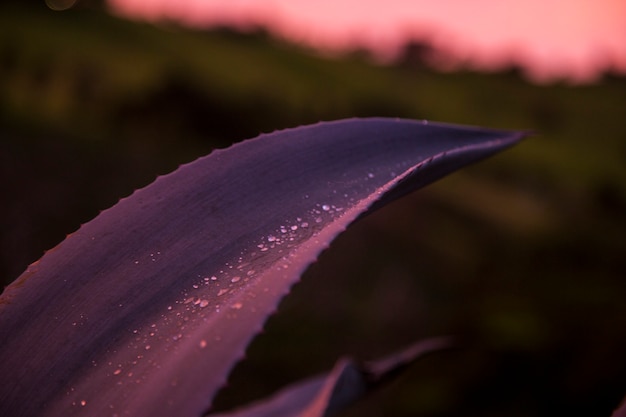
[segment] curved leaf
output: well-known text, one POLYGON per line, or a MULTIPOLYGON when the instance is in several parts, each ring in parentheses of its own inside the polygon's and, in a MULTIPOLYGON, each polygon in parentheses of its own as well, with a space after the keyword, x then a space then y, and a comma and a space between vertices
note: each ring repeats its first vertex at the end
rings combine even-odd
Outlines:
POLYGON ((273 416, 290 417, 325 417, 333 415, 350 405, 370 391, 391 380, 399 373, 418 359, 429 353, 450 347, 449 339, 440 338, 421 341, 401 351, 390 356, 372 363, 359 364, 350 359, 345 358, 338 361, 331 372, 292 385, 278 392, 269 398, 239 409, 224 413, 210 414, 206 417, 269 417, 273 416))
POLYGON ((87 223, 29 267, 0 297, 0 373, 7 382, 0 389, 0 415, 23 416, 117 415, 146 416, 198 416, 206 408, 247 345, 301 273, 332 240, 360 215, 461 167, 510 146, 525 135, 521 133, 388 119, 351 119, 276 132, 217 151, 156 180, 87 223))

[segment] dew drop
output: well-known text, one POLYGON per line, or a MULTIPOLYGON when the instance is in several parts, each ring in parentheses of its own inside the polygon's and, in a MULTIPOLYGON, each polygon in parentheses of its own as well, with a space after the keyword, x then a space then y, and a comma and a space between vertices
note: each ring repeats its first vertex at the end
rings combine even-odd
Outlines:
POLYGON ((330 210, 330 206, 326 204, 322 205, 322 210, 327 211, 328 211, 330 210))
POLYGON ((87 404, 86 400, 81 400, 80 402, 81 406, 84 406, 82 407, 86 406, 86 402, 87 404))
POLYGON ((208 345, 207 344, 206 340, 202 339, 204 340, 201 340, 199 344, 200 348, 204 348, 208 345))
POLYGON ((229 290, 227 289, 222 289, 218 292, 217 296, 221 296, 229 292, 229 290))
POLYGON ((368 178, 374 178, 374 174, 372 173, 368 173, 368 178))
POLYGON ((146 345, 145 348, 145 350, 150 350, 151 346, 150 345, 146 345))
POLYGON ((231 281, 233 283, 235 283, 241 280, 241 277, 240 276, 236 276, 232 278, 231 281))
POLYGON ((233 309, 237 309, 238 310, 242 308, 243 304, 239 302, 237 303, 236 303, 231 306, 233 309))
POLYGON ((204 299, 200 302, 199 306, 202 308, 206 307, 209 303, 208 300, 204 299))
POLYGON ((298 227, 297 225, 293 225, 289 228, 293 231, 295 231, 299 228, 298 227))
POLYGON ((272 242, 276 241, 276 237, 272 235, 269 235, 267 238, 268 242, 272 242))
POLYGON ((115 375, 117 375, 121 374, 122 370, 118 368, 119 369, 117 369, 112 373, 115 375))

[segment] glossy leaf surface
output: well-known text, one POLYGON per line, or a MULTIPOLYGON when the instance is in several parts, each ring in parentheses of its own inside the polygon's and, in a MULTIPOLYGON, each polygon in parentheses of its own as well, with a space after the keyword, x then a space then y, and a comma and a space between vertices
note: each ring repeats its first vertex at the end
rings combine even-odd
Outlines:
POLYGON ((0 299, 0 373, 7 382, 0 389, 0 415, 68 416, 72 415, 197 416, 205 410, 250 341, 298 277, 336 235, 358 217, 467 164, 489 156, 519 141, 525 134, 394 119, 352 119, 280 131, 249 140, 180 167, 102 213, 43 256, 5 290, 0 299))

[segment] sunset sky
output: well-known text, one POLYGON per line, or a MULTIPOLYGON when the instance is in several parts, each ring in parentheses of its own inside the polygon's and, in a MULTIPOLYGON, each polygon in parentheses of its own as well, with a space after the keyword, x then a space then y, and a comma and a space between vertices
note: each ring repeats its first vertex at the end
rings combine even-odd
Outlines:
POLYGON ((122 15, 155 21, 166 17, 200 27, 218 23, 227 23, 242 26, 257 24, 265 26, 278 35, 329 51, 341 51, 358 45, 370 47, 383 59, 392 57, 404 40, 411 36, 427 39, 454 56, 460 62, 468 62, 476 68, 497 68, 513 60, 525 63, 533 80, 543 80, 564 77, 581 81, 592 79, 599 69, 609 66, 626 73, 626 0, 429 0, 195 0, 108 0, 115 11, 122 15))

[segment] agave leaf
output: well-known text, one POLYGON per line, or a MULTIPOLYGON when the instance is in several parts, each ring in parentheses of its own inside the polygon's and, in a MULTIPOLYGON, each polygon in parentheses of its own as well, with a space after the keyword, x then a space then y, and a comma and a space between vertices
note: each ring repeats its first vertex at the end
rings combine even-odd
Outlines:
POLYGON ((28 268, 16 281, 6 288, 0 299, 0 373, 4 381, 0 388, 0 415, 21 416, 122 415, 139 416, 198 416, 205 410, 248 344, 301 273, 334 238, 359 216, 469 163, 491 155, 523 138, 524 133, 433 124, 415 121, 384 119, 352 119, 281 131, 243 142, 183 166, 99 214, 28 268))
POLYGON ((372 363, 360 364, 348 358, 340 359, 329 373, 311 378, 292 385, 280 391, 269 398, 239 409, 224 413, 210 414, 206 417, 269 417, 273 416, 290 417, 325 417, 333 415, 350 405, 370 391, 377 388, 381 385, 389 382, 404 369, 428 353, 450 347, 448 339, 441 338, 421 341, 401 351, 390 356, 372 363))

